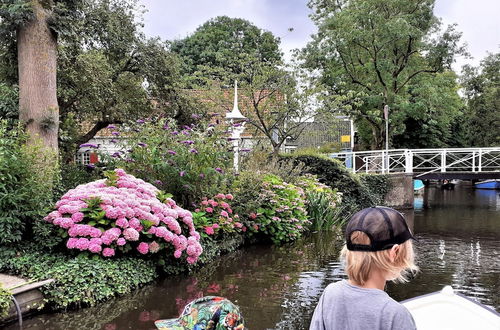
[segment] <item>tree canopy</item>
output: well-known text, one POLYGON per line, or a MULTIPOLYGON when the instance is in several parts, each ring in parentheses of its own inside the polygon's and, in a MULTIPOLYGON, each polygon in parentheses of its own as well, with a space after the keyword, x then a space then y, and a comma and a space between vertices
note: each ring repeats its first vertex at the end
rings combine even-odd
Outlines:
POLYGON ((469 65, 464 67, 461 80, 464 91, 467 104, 466 123, 467 140, 469 145, 479 147, 498 146, 500 143, 500 53, 490 53, 487 57, 483 59, 478 67, 474 67, 469 65))
MULTIPOLYGON (((64 150, 72 154, 79 144, 87 142, 101 129, 111 124, 125 122, 161 112, 177 119, 182 123, 189 121, 191 111, 199 107, 181 89, 180 61, 177 55, 168 50, 168 44, 160 39, 147 39, 141 31, 142 25, 141 8, 136 0, 98 0, 78 1, 56 1, 47 24, 51 27, 51 31, 57 36, 57 101, 59 108, 59 120, 62 124, 60 139, 64 150)), ((31 17, 31 7, 28 1, 14 1, 0 0, 4 2, 2 6, 2 33, 11 35, 0 43, 0 81, 2 88, 10 91, 9 96, 16 92, 17 74, 17 62, 15 24, 31 17)), ((11 99, 2 99, 2 108, 13 105, 11 99)))
POLYGON ((188 86, 204 86, 207 79, 222 81, 228 84, 236 79, 249 81, 251 77, 248 72, 248 68, 257 63, 278 64, 282 63, 282 55, 279 48, 280 40, 270 32, 262 30, 247 20, 236 18, 230 18, 226 16, 220 16, 208 21, 196 29, 193 34, 183 39, 174 41, 170 44, 170 49, 181 57, 183 74, 187 77, 188 86))
MULTIPOLYGON (((386 104, 390 107, 390 132, 403 132, 415 106, 407 105, 417 94, 422 95, 424 88, 417 92, 416 79, 443 79, 439 74, 449 71, 456 55, 466 53, 460 42, 460 35, 452 25, 443 30, 439 21, 433 14, 434 0, 407 1, 403 0, 334 0, 310 0, 309 5, 313 10, 312 18, 318 27, 318 32, 302 52, 302 56, 306 67, 319 70, 319 81, 329 87, 329 94, 333 97, 349 94, 360 100, 360 104, 346 111, 348 115, 353 116, 359 125, 368 127, 371 132, 371 148, 381 148, 385 136, 383 116, 383 109, 386 104)), ((439 94, 435 92, 434 108, 444 106, 449 100, 450 94, 439 100, 439 94)), ((429 89, 433 82, 427 82, 429 89)), ((457 92, 454 86, 451 91, 457 92)))

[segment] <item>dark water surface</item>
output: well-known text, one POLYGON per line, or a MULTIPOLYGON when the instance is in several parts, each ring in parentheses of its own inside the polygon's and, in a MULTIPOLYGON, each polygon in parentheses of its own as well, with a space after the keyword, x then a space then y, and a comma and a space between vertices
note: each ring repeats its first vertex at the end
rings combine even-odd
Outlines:
MULTIPOLYGON (((25 329, 154 329, 154 319, 176 317, 185 305, 193 299, 205 295, 219 295, 227 297, 240 306, 249 329, 307 329, 316 303, 324 287, 330 283, 345 277, 338 261, 339 246, 335 239, 335 233, 316 233, 291 245, 283 246, 253 246, 220 258, 191 276, 181 276, 167 279, 139 290, 131 295, 110 301, 97 307, 73 312, 41 315, 25 321, 25 329)), ((416 247, 421 272, 408 284, 388 285, 387 290, 397 301, 438 290, 449 283, 457 290, 500 311, 500 194, 496 191, 475 191, 466 186, 450 191, 429 187, 415 202, 415 210, 405 212, 419 241, 416 247)))

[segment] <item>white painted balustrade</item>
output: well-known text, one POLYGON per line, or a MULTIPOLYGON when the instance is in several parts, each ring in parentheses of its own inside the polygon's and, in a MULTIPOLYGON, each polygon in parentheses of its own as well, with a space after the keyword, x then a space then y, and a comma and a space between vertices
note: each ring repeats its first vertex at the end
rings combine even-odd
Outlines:
POLYGON ((495 172, 500 171, 500 147, 493 147, 489 148, 458 148, 436 149, 407 149, 383 150, 337 153, 329 155, 332 157, 344 161, 347 167, 356 173, 418 173, 425 174, 437 172, 454 172, 458 171, 463 172, 495 172))

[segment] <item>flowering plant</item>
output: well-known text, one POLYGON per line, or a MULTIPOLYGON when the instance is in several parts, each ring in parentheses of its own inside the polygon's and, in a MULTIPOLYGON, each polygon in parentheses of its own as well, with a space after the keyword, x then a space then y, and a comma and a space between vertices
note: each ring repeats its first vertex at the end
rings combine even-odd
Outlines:
POLYGON ((301 236, 302 232, 306 231, 310 223, 307 216, 305 195, 303 189, 292 184, 284 182, 282 179, 274 175, 266 175, 263 179, 258 199, 259 205, 256 210, 248 215, 248 226, 253 233, 262 233, 268 236, 273 242, 277 243, 291 241, 301 236))
POLYGON ((341 204, 342 200, 342 193, 322 183, 314 175, 308 174, 297 179, 297 185, 302 188, 305 192, 307 202, 306 207, 309 218, 312 222, 312 226, 315 230, 319 230, 323 229, 330 230, 336 227, 340 227, 346 220, 342 215, 343 208, 341 204))
POLYGON ((63 237, 69 237, 66 243, 67 248, 99 254, 105 257, 113 257, 117 252, 126 253, 135 250, 144 255, 157 252, 163 249, 172 250, 174 258, 181 258, 184 254, 188 263, 195 263, 202 252, 202 248, 199 243, 200 235, 195 229, 191 212, 181 208, 173 200, 153 186, 126 173, 121 168, 105 173, 107 178, 78 186, 74 189, 69 190, 55 205, 56 210, 50 213, 45 220, 61 228, 60 232, 63 237))
POLYGON ((113 157, 117 167, 122 167, 135 176, 143 178, 160 189, 172 193, 175 200, 184 207, 190 207, 204 196, 215 194, 218 189, 223 186, 226 179, 226 173, 231 170, 231 148, 226 138, 225 128, 220 125, 200 123, 196 125, 180 126, 171 121, 162 119, 154 121, 144 121, 131 125, 127 134, 127 139, 124 139, 121 146, 123 151, 115 153, 113 157))
POLYGON ((196 229, 202 233, 201 235, 206 237, 211 236, 219 236, 225 233, 230 233, 239 231, 244 232, 248 229, 239 221, 239 215, 233 213, 233 211, 229 203, 229 201, 233 200, 233 195, 220 193, 209 199, 204 197, 200 204, 195 210, 193 217, 196 229))

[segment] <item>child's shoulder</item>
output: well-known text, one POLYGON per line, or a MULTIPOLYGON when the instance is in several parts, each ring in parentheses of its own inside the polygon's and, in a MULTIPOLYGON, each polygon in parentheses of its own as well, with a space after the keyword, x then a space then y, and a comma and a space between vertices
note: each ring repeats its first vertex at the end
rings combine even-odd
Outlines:
POLYGON ((341 281, 334 282, 329 284, 324 290, 325 294, 326 292, 330 293, 334 294, 334 293, 343 291, 344 290, 345 280, 339 280, 341 281))

